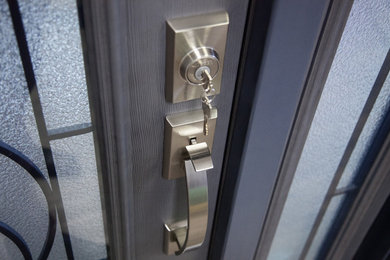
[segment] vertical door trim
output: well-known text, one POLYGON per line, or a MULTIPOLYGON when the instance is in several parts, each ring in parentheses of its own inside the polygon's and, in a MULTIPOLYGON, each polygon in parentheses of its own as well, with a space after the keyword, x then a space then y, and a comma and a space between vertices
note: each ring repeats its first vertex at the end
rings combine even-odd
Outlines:
MULTIPOLYGON (((246 106, 245 101, 236 105, 238 110, 249 115, 249 121, 245 124, 240 124, 237 118, 231 117, 231 132, 228 141, 228 148, 225 153, 225 162, 223 176, 221 182, 219 207, 224 209, 217 212, 213 239, 218 241, 219 247, 213 248, 216 244, 211 245, 209 259, 220 259, 215 256, 231 259, 243 258, 250 259, 256 257, 256 249, 262 228, 264 228, 263 223, 283 156, 295 117, 295 111, 300 103, 301 95, 306 84, 306 79, 311 67, 317 44, 330 1, 326 0, 315 3, 307 0, 298 7, 288 1, 280 0, 273 3, 270 25, 268 29, 264 56, 261 61, 261 68, 245 67, 243 74, 255 71, 256 77, 250 79, 247 84, 256 90, 252 92, 242 93, 246 90, 241 89, 235 94, 244 96, 248 93, 252 94, 248 100, 254 100, 251 110, 240 110, 246 106), (229 223, 224 227, 227 231, 224 238, 218 227, 220 221, 229 223), (239 135, 246 132, 248 127, 248 134, 243 138, 239 135), (235 133, 234 127, 245 129, 235 133), (222 253, 212 255, 217 249, 222 253), (224 201, 230 196, 229 205, 224 201), (235 158, 234 153, 241 156, 235 158), (228 197, 224 192, 231 193, 228 197)), ((255 29, 252 33, 259 33, 255 29)), ((237 83, 242 84, 243 80, 237 83)))
POLYGON ((127 34, 128 28, 128 7, 126 1, 114 0, 110 1, 100 0, 78 0, 79 14, 87 82, 91 114, 93 125, 98 168, 106 236, 108 241, 107 254, 110 259, 135 259, 133 208, 133 190, 131 154, 131 148, 130 121, 127 116, 130 102, 128 72, 128 58, 123 58, 128 56, 127 34))
POLYGON ((272 12, 273 0, 264 0, 266 1, 252 0, 249 5, 245 28, 244 37, 240 58, 238 73, 235 89, 227 139, 219 187, 214 220, 210 243, 208 259, 222 259, 225 243, 225 239, 227 235, 230 216, 233 208, 234 193, 238 179, 238 174, 242 158, 251 113, 258 80, 260 67, 262 62, 266 42, 266 38, 272 12))
POLYGON ((258 246, 256 259, 266 259, 271 247, 272 241, 278 225, 290 187, 292 183, 299 160, 318 104, 333 60, 354 0, 347 1, 332 1, 329 6, 324 22, 306 82, 304 91, 298 108, 297 113, 278 176, 277 182, 275 186, 264 226, 258 246))

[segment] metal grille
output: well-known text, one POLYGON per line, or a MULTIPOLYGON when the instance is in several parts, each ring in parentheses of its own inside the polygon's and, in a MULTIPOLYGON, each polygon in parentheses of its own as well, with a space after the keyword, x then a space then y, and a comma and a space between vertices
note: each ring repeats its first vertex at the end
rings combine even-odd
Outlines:
MULTIPOLYGON (((47 181, 42 172, 30 159, 19 151, 4 142, 0 141, 0 153, 22 167, 38 184, 46 199, 49 217, 48 228, 45 241, 39 255, 38 259, 47 259, 52 248, 55 237, 57 224, 57 215, 60 226, 67 257, 69 259, 74 259, 74 255, 62 198, 52 151, 50 141, 88 133, 94 131, 91 123, 78 124, 73 126, 60 128, 52 130, 48 130, 44 117, 30 53, 18 1, 14 0, 7 0, 14 30, 19 50, 20 57, 22 64, 31 102, 46 166, 49 176, 49 181, 47 181)), ((0 222, 0 232, 10 239, 17 247, 23 255, 25 259, 33 259, 28 245, 21 235, 6 223, 0 222)))

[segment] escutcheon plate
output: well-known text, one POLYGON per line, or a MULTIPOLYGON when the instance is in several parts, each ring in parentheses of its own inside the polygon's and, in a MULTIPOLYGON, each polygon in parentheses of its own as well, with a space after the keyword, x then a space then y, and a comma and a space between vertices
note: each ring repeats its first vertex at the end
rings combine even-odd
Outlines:
POLYGON ((167 179, 175 179, 185 177, 184 160, 188 159, 188 153, 185 147, 191 144, 190 140, 195 137, 198 144, 199 143, 206 142, 211 153, 216 124, 217 114, 217 109, 213 108, 210 113, 210 117, 208 121, 209 129, 209 133, 207 136, 203 135, 203 129, 204 115, 202 110, 198 110, 170 115, 166 116, 165 124, 164 149, 164 156, 163 177, 167 179))
POLYGON ((224 57, 229 20, 227 12, 218 12, 214 13, 175 19, 167 21, 167 25, 166 36, 167 40, 166 45, 166 89, 165 93, 167 101, 174 103, 200 98, 202 91, 202 87, 189 83, 181 76, 180 65, 186 55, 197 49, 207 47, 213 49, 218 55, 219 65, 218 72, 213 80, 216 95, 220 93, 224 57))

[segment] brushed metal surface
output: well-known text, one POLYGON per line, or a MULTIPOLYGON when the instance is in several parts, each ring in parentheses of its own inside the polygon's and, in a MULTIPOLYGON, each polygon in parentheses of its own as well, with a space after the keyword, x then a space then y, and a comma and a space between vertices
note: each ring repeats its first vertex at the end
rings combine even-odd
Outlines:
MULTIPOLYGON (((206 137, 203 133, 203 125, 204 115, 202 110, 193 111, 180 113, 167 116, 165 122, 164 153, 164 160, 163 177, 167 179, 175 179, 185 177, 184 159, 189 159, 188 151, 185 148, 191 144, 190 140, 196 137, 197 145, 200 145, 205 142, 211 153, 216 125, 217 113, 217 109, 213 108, 210 112, 210 118, 208 119, 209 133, 206 137)), ((209 166, 211 165, 203 167, 204 168, 211 167, 209 166)))
MULTIPOLYGON (((200 15, 174 19, 167 21, 166 40, 166 89, 165 93, 167 101, 175 103, 199 98, 203 90, 202 88, 187 81, 180 71, 180 66, 184 59, 192 52, 200 48, 206 47, 211 48, 217 53, 219 62, 218 70, 213 81, 216 94, 220 93, 223 66, 226 43, 229 20, 228 13, 224 12, 220 12, 200 15)), ((213 57, 210 61, 215 61, 213 57)), ((212 62, 215 68, 215 62, 212 62)))
POLYGON ((202 142, 202 143, 193 144, 186 146, 186 150, 188 153, 191 161, 196 172, 199 172, 208 170, 213 168, 214 167, 212 162, 211 155, 210 151, 206 142, 202 142))
MULTIPOLYGON (((187 198, 187 220, 182 220, 172 224, 165 224, 164 235, 165 240, 164 243, 164 252, 167 254, 174 254, 179 255, 189 250, 197 248, 203 244, 207 230, 208 216, 208 194, 207 175, 205 170, 197 172, 194 166, 192 160, 184 160, 186 176, 187 198)), ((205 148, 194 145, 189 145, 192 146, 196 146, 193 151, 193 152, 197 153, 197 149, 203 150, 205 148)))
POLYGON ((192 85, 196 85, 201 86, 204 84, 204 80, 200 74, 200 70, 207 69, 213 79, 219 71, 219 56, 217 52, 212 48, 206 47, 202 47, 193 50, 184 57, 180 63, 180 72, 183 79, 188 83, 192 85))

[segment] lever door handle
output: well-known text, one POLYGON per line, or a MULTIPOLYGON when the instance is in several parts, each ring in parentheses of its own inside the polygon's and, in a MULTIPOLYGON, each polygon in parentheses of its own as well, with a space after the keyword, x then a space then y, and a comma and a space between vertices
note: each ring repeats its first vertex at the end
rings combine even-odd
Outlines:
POLYGON ((213 168, 213 165, 210 152, 206 142, 197 144, 194 140, 191 145, 185 146, 189 156, 189 160, 184 161, 187 192, 187 202, 188 206, 187 211, 187 219, 182 221, 176 222, 172 224, 165 224, 165 252, 168 254, 174 254, 179 255, 188 250, 202 246, 207 231, 208 215, 208 193, 207 176, 206 171, 213 168))

